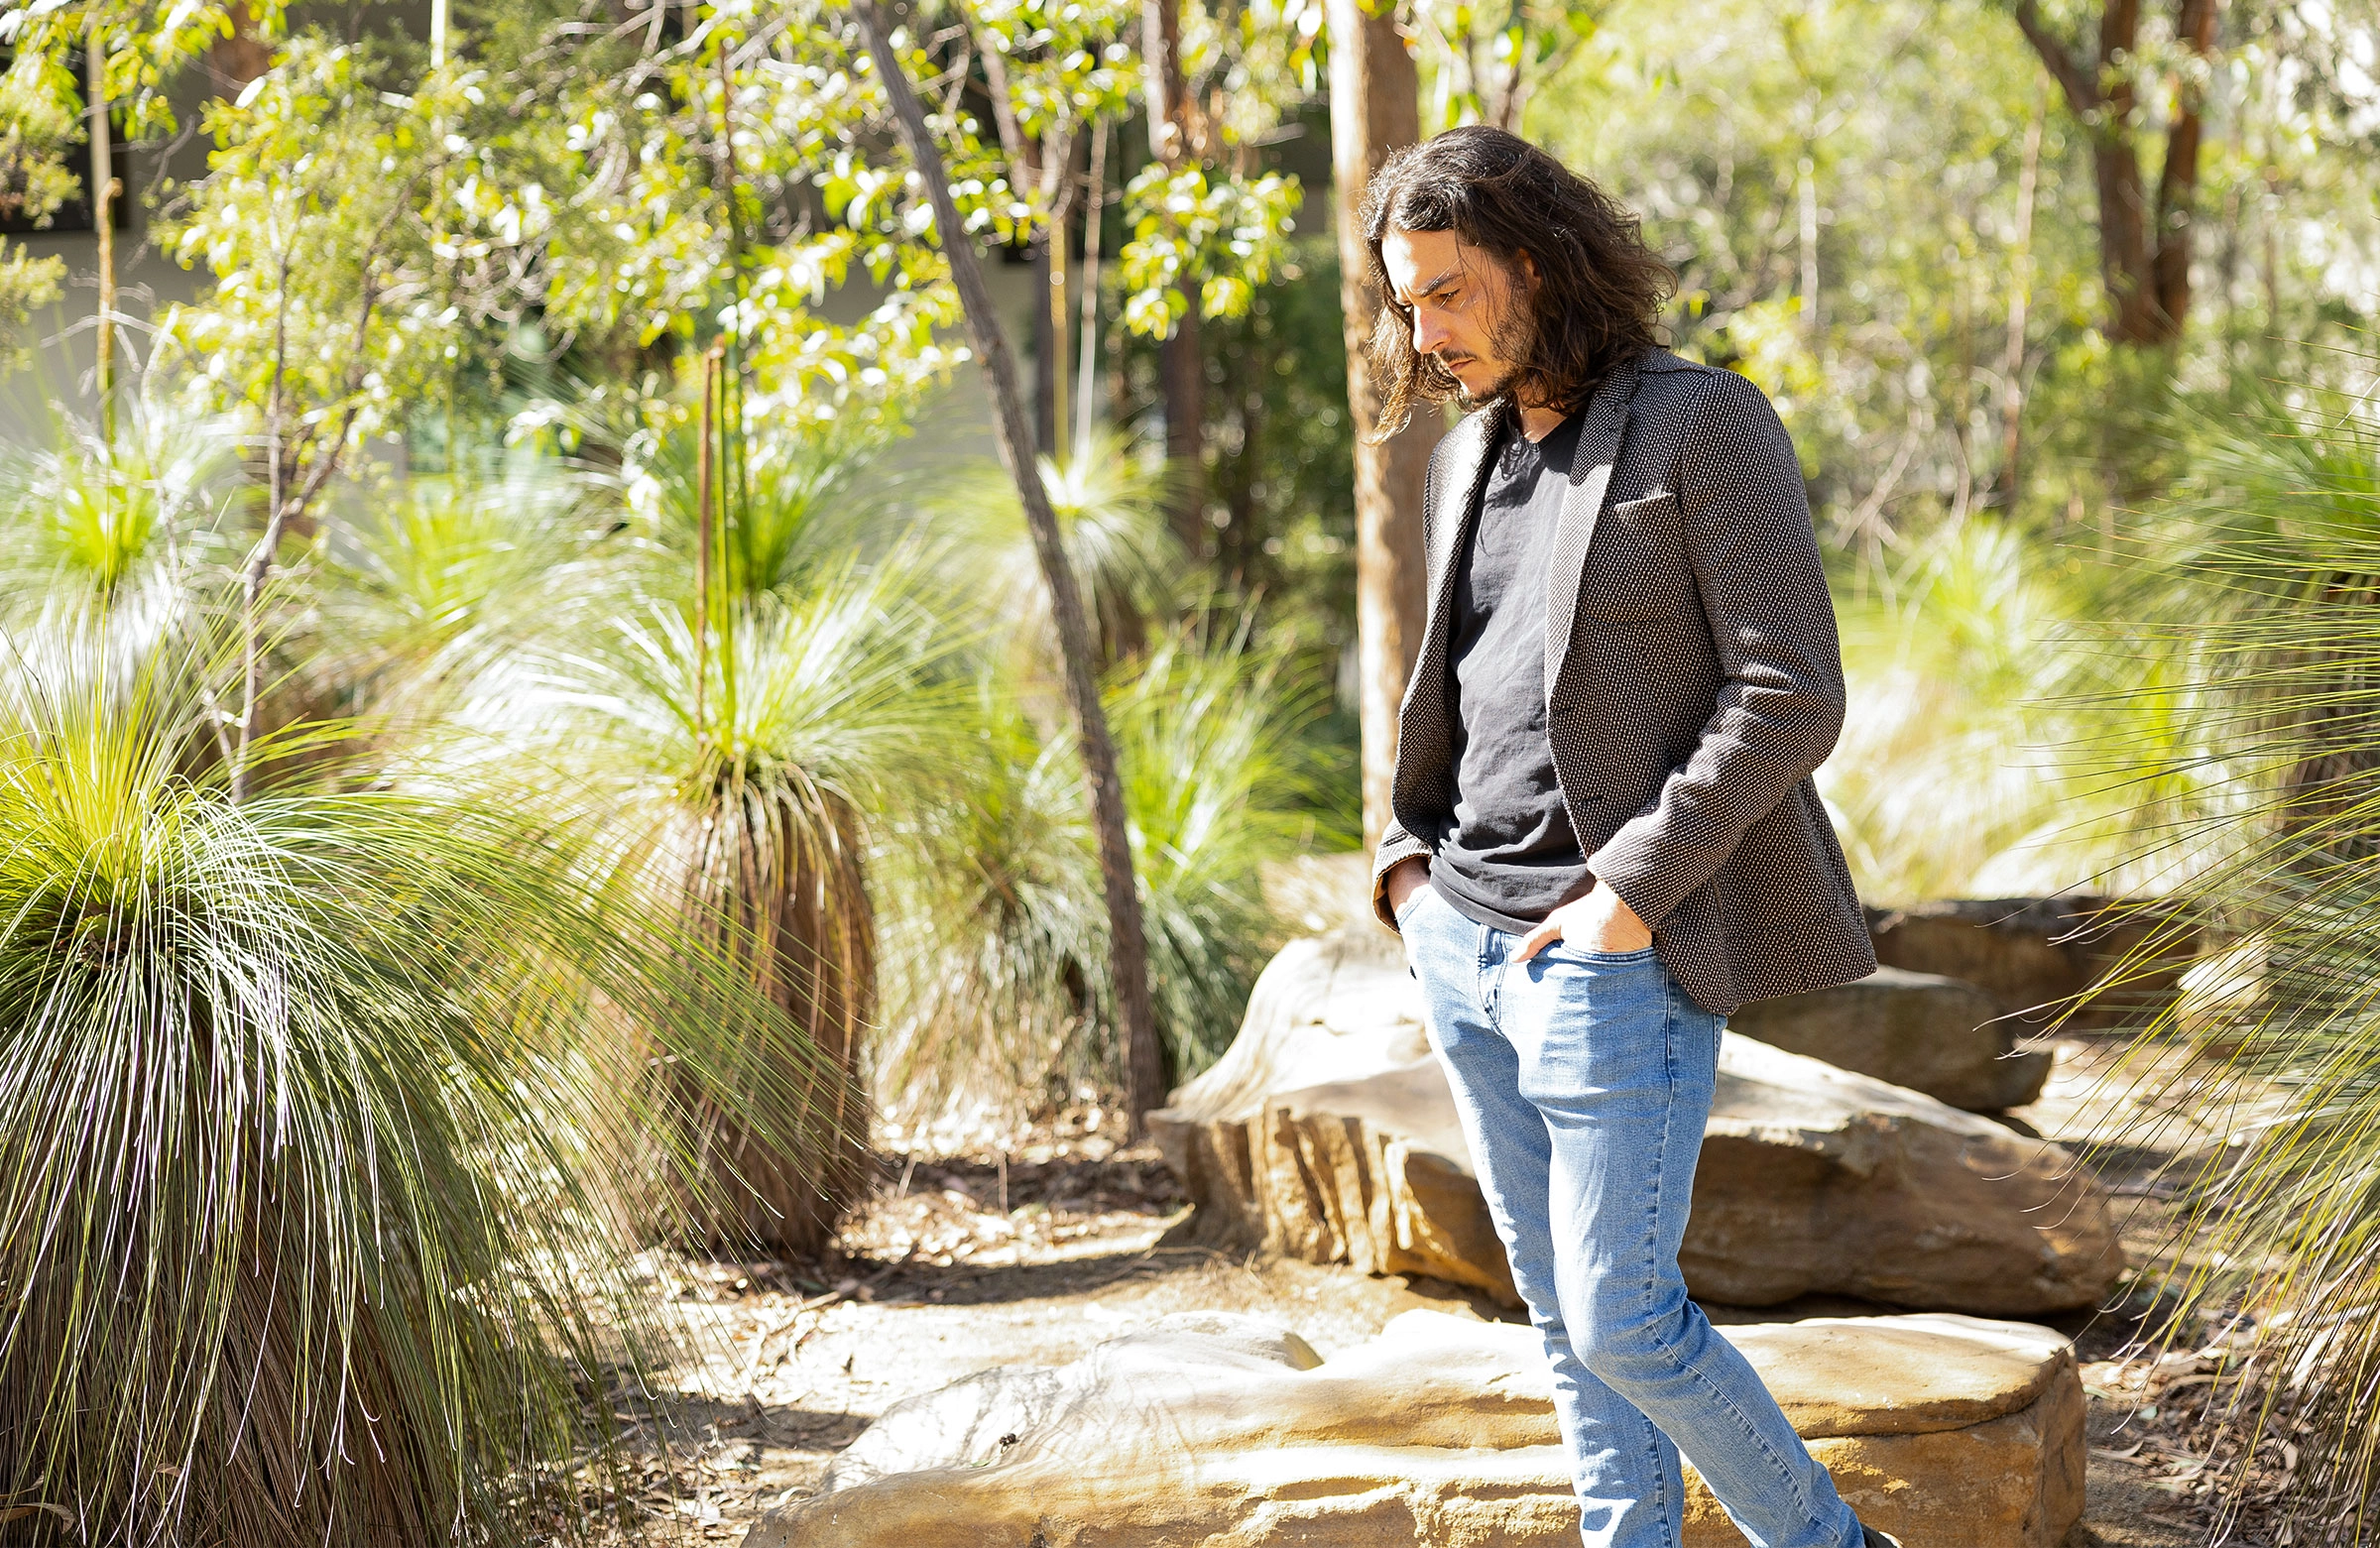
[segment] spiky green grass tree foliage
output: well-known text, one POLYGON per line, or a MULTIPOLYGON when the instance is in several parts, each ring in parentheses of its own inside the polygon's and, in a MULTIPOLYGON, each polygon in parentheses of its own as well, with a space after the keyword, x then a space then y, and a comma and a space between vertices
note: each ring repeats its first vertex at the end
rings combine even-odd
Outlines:
MULTIPOLYGON (((974 749, 965 762, 969 798, 923 811, 886 852, 887 1000, 877 1090, 903 1118, 928 1118, 957 1104, 1005 1111, 1059 1095, 1079 1080, 1114 1085, 1120 1066, 1107 1005, 1105 914, 1069 740, 1051 735, 1011 697, 987 685, 975 703, 974 749)), ((1247 624, 1212 636, 1181 629, 1110 673, 1106 708, 1117 743, 1148 946, 1153 1006, 1175 1079, 1187 1078, 1229 1045, 1266 952, 1277 944, 1260 896, 1260 863, 1302 850, 1347 848, 1357 837, 1319 817, 1318 787, 1335 772, 1305 733, 1327 705, 1314 671, 1288 651, 1257 647, 1247 624)))
MULTIPOLYGON (((814 575, 856 554, 880 556, 915 534, 918 518, 907 497, 922 479, 889 450, 898 427, 876 419, 797 426, 772 420, 747 425, 739 441, 717 536, 721 591, 741 599, 802 591, 814 575)), ((699 436, 691 426, 676 425, 653 438, 653 452, 634 466, 627 480, 628 502, 657 542, 692 566, 699 521, 699 436)))
POLYGON ((2176 654, 2174 639, 2137 637, 2123 572, 2100 561, 2091 537, 2065 543, 1988 515, 1936 532, 1913 548, 1890 587, 1853 585, 1838 601, 1850 709, 1842 738, 1818 774, 1863 897, 1886 906, 1942 897, 2045 895, 2080 888, 2130 895, 2173 886, 2173 854, 2142 854, 2142 839, 2219 810, 2223 796, 2207 779, 2198 665, 2176 654))
POLYGON ((236 445, 223 426, 192 420, 140 397, 127 396, 113 445, 87 426, 60 416, 52 424, 51 445, 0 450, 0 592, 15 611, 37 606, 53 591, 110 601, 159 585, 191 563, 221 557, 212 540, 227 515, 235 514, 246 493, 240 484, 236 445))
MULTIPOLYGON (((824 563, 795 592, 741 599, 704 651, 681 601, 653 599, 531 646, 481 682, 467 717, 526 762, 558 774, 545 806, 604 852, 606 869, 645 895, 668 897, 680 926, 730 956, 838 1070, 857 1077, 876 1004, 876 927, 866 864, 872 818, 963 796, 953 783, 954 696, 946 684, 960 636, 948 626, 935 565, 914 549, 898 549, 878 564, 824 563)), ((815 1254, 864 1187, 866 1116, 856 1100, 832 1113, 817 1144, 784 1149, 764 1141, 729 1111, 704 1108, 707 1151, 726 1175, 751 1185, 704 1221, 713 1242, 815 1254)))
MULTIPOLYGON (((1142 456, 1128 437, 1110 428, 1074 448, 1064 459, 1042 456, 1037 463, 1081 593, 1094 643, 1106 662, 1137 654, 1166 630, 1196 589, 1190 582, 1189 561, 1165 514, 1176 476, 1142 456)), ((1005 623, 1004 639, 1013 647, 1007 667, 1031 674, 1056 658, 1055 630, 1016 497, 1003 474, 989 470, 954 485, 929 502, 940 528, 957 537, 951 552, 967 566, 970 589, 1005 623)))
MULTIPOLYGON (((2189 670, 2198 753, 2131 760, 2134 776, 2195 781, 2213 797, 2196 822, 2172 825, 2160 852, 2182 857, 2171 925, 2151 937, 2117 979, 2161 971, 2172 954, 2193 950, 2204 959, 2189 992, 2143 1029, 2138 1053, 2151 1060, 2180 1037, 2198 1050, 2194 1112, 2234 1115, 2232 1142, 2175 1163, 2183 1207, 2169 1286, 2182 1308, 2254 1335, 2233 1339, 2199 1440, 2215 1458, 2228 1525, 2303 1543, 2366 1543, 2379 1528, 2372 1495, 2380 1478, 2380 428, 2367 402, 2310 390, 2222 416, 2203 426, 2188 500, 2155 518, 2140 536, 2126 604, 2141 623, 2134 635, 2189 670)), ((2147 1108, 2129 1142, 2160 1145, 2158 1104, 2147 1108)), ((2157 708, 2176 697, 2168 678, 2135 691, 2157 708)), ((2101 747, 2111 771, 2128 766, 2101 747)))
POLYGON ((664 926, 633 895, 592 891, 590 867, 503 809, 389 779, 261 784, 231 802, 195 685, 219 662, 131 643, 107 616, 57 612, 0 640, 0 1486, 15 1530, 45 1541, 413 1545, 576 1530, 576 1486, 556 1469, 605 1456, 615 1383, 635 1384, 644 1346, 613 1221, 644 1183, 699 1190, 686 1091, 739 1117, 801 1111, 829 1123, 840 1091, 794 1027, 723 962, 664 926), (621 1128, 640 1134, 649 1178, 625 1174, 621 1128))
POLYGON ((607 541, 614 517, 594 500, 586 484, 547 459, 523 457, 485 477, 427 478, 369 502, 336 525, 329 537, 329 573, 319 593, 318 652, 307 667, 324 692, 355 711, 420 720, 436 712, 439 693, 476 676, 495 655, 611 595, 610 573, 631 559, 628 541, 607 541))

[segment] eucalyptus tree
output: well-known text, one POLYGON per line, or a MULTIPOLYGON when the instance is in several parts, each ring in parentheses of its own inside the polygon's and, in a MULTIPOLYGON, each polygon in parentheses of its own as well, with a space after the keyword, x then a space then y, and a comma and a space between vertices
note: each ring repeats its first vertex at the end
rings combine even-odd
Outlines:
POLYGON ((1422 512, 1428 463, 1438 436, 1427 416, 1416 417, 1387 437, 1379 436, 1380 395, 1369 368, 1373 326, 1386 301, 1372 282, 1361 211, 1366 188, 1389 155, 1421 138, 1417 65, 1396 26, 1395 7, 1375 8, 1361 0, 1331 0, 1329 37, 1335 210, 1349 404, 1352 419, 1357 539, 1358 656, 1364 825, 1367 844, 1375 844, 1390 822, 1398 715, 1427 615, 1422 512))
MULTIPOLYGON (((1116 1006, 1124 1034, 1128 1110, 1132 1126, 1161 1102, 1166 1082, 1164 1057, 1150 1009, 1141 915, 1116 759, 1098 690, 1082 604, 1047 488, 1040 475, 1012 357, 975 254, 961 236, 969 228, 944 154, 910 77, 912 45, 872 2, 854 7, 878 81, 891 104, 895 130, 916 172, 993 399, 996 439, 1023 510, 1055 623, 1065 695, 1075 724, 1106 898, 1116 1006)), ((1178 298, 1178 288, 1201 274, 1199 305, 1224 310, 1245 306, 1250 272, 1261 278, 1278 243, 1294 187, 1276 177, 1208 180, 1202 172, 1159 163, 1127 191, 1143 200, 1122 267, 1125 286, 1136 289, 1125 312, 1137 325, 1176 315, 1190 303, 1178 298), (1237 260, 1230 272, 1214 272, 1211 254, 1220 246, 1237 260)), ((1030 206, 1012 202, 1008 219, 1030 218, 1030 206)))
POLYGON ((2221 0, 2178 0, 2156 35, 2144 34, 2140 0, 2103 0, 2087 33, 2078 41, 2057 25, 2036 0, 2016 0, 2011 12, 2075 119, 2090 139, 2108 338, 2132 346, 2163 346, 2179 339, 2189 319, 2206 98, 2222 16, 2221 0), (2162 154, 2153 199, 2144 173, 2139 143, 2162 133, 2162 154))

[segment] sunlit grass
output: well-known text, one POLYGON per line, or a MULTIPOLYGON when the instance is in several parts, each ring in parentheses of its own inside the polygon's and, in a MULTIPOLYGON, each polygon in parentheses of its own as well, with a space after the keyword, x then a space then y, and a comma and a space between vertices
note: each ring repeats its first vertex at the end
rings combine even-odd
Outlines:
POLYGON ((2141 895, 2168 892, 2206 860, 2202 846, 2184 837, 2191 824, 2226 807, 2225 774, 2187 643, 2153 631, 2115 572, 2091 553, 1980 517, 1934 535, 1892 598, 1848 597, 1839 603, 1848 703, 1842 740, 1818 774, 1864 899, 1888 906, 1941 897, 2048 895, 2072 892, 2141 895))

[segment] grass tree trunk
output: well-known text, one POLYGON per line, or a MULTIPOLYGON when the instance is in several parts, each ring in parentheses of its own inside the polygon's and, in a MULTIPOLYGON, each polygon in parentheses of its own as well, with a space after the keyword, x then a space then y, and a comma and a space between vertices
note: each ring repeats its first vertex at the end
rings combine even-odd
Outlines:
POLYGON ((1390 153, 1419 139, 1418 84, 1415 64, 1394 27, 1392 11, 1374 15, 1362 0, 1329 0, 1332 134, 1347 369, 1355 435, 1360 707, 1364 821, 1367 844, 1375 844, 1388 819, 1398 711, 1420 643, 1426 605, 1422 528, 1425 477, 1440 426, 1425 414, 1392 436, 1377 439, 1380 398, 1367 350, 1382 299, 1372 285, 1360 211, 1368 180, 1390 153))
MULTIPOLYGON (((861 0, 854 6, 903 142, 926 187, 942 244, 990 389, 1001 455, 1013 479, 1048 592, 1093 807, 1092 814, 1111 935, 1113 993, 1125 1053, 1128 1110, 1136 1134, 1145 1113, 1163 1102, 1168 1071, 1150 1001, 1145 944, 1117 761, 1102 705, 1081 596, 1064 550, 1053 507, 1038 472, 1030 426, 1013 360, 916 94, 892 45, 890 23, 875 0, 861 0)), ((972 928, 970 921, 953 920, 950 928, 972 928)))
POLYGON ((703 1110, 706 1165, 717 1186, 701 1224, 713 1247, 761 1247, 790 1257, 818 1257, 865 1189, 868 1177, 867 1125, 858 1068, 863 1035, 874 1009, 876 930, 862 871, 861 824, 857 813, 835 795, 732 786, 692 835, 686 897, 730 956, 747 957, 760 990, 798 1023, 819 1055, 824 1081, 792 1067, 766 1072, 770 1089, 804 1091, 806 1111, 783 1115, 788 1132, 767 1142, 712 1108, 703 1110))

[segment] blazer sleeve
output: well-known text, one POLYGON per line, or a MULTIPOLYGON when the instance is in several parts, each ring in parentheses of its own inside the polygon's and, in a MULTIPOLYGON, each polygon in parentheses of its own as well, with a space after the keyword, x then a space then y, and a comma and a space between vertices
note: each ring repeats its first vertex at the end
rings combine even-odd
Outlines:
POLYGON ((1392 817, 1384 830, 1374 858, 1371 879, 1371 906, 1376 918, 1393 931, 1398 927, 1386 897, 1385 879, 1391 869, 1405 859, 1417 857, 1426 859, 1434 853, 1427 843, 1409 833, 1392 817))
POLYGON ((1797 458, 1783 425, 1757 387, 1724 370, 1717 374, 1682 442, 1675 476, 1686 554, 1718 655, 1722 676, 1719 698, 1688 761, 1669 773, 1655 799, 1589 858, 1589 868, 1653 928, 1724 864, 1747 830, 1825 760, 1841 732, 1845 699, 1836 623, 1797 458))

